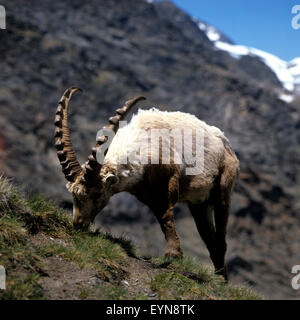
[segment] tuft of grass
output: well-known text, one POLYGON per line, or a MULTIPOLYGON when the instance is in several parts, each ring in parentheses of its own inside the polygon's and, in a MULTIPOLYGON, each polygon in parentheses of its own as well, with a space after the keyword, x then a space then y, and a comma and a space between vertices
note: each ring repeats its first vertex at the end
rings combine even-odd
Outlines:
POLYGON ((80 292, 79 297, 84 300, 88 300, 98 298, 96 299, 115 300, 142 300, 147 299, 147 297, 143 295, 131 296, 128 290, 125 288, 117 284, 110 283, 106 283, 103 285, 97 285, 92 288, 82 285, 78 285, 78 288, 80 292))
POLYGON ((107 286, 97 286, 95 289, 99 291, 99 294, 103 296, 107 300, 127 300, 129 299, 129 295, 128 290, 123 287, 113 284, 111 284, 107 286))
POLYGON ((24 300, 29 299, 43 299, 43 291, 39 284, 40 275, 46 275, 46 273, 43 259, 34 250, 23 243, 15 243, 12 245, 1 247, 0 265, 6 266, 6 290, 0 292, 0 300, 14 299, 20 299, 24 300))
POLYGON ((14 271, 17 267, 18 269, 29 270, 41 274, 46 274, 46 271, 44 271, 44 264, 43 260, 39 254, 32 248, 25 246, 19 245, 21 246, 17 246, 7 247, 2 250, 0 258, 0 263, 6 267, 6 272, 14 271))
MULTIPOLYGON (((36 234, 39 232, 44 232, 54 236, 64 235, 68 231, 72 229, 71 217, 67 212, 57 207, 50 201, 46 200, 41 196, 34 196, 26 198, 19 189, 15 187, 4 177, 0 175, 0 218, 7 216, 10 219, 14 219, 18 220, 18 223, 23 223, 23 226, 27 229, 30 234, 36 234)), ((2 229, 0 226, 0 231, 4 229, 2 225, 2 229)))
POLYGON ((171 271, 159 274, 151 281, 151 289, 156 292, 157 292, 159 299, 167 299, 214 300, 260 300, 263 298, 246 286, 234 286, 225 282, 222 277, 214 274, 213 270, 202 266, 195 259, 187 257, 182 259, 175 259, 165 262, 165 258, 153 259, 152 261, 155 267, 162 265, 171 271))
POLYGON ((200 264, 195 258, 189 257, 185 257, 182 259, 169 259, 165 257, 155 258, 151 259, 152 263, 155 268, 164 267, 176 272, 182 273, 182 274, 199 282, 208 282, 213 279, 213 275, 211 269, 200 264))
POLYGON ((151 283, 151 289, 156 292, 157 292, 159 299, 173 300, 174 299, 191 299, 196 298, 195 295, 199 296, 204 294, 198 289, 197 283, 178 273, 174 272, 167 272, 156 275, 154 279, 151 283))
POLYGON ((34 219, 27 224, 34 232, 32 233, 44 232, 50 235, 58 237, 67 235, 65 234, 72 230, 71 217, 69 213, 59 208, 53 203, 51 201, 47 200, 41 196, 31 196, 27 201, 28 205, 31 210, 34 219))
POLYGON ((81 300, 85 300, 90 299, 92 292, 92 290, 84 285, 80 283, 77 286, 79 290, 80 291, 79 296, 81 300))
POLYGON ((58 255, 67 260, 70 260, 76 262, 80 268, 92 269, 96 270, 100 278, 107 281, 111 280, 119 282, 121 280, 125 277, 126 273, 122 266, 125 262, 127 256, 125 250, 119 245, 107 239, 106 235, 97 233, 97 234, 87 231, 73 231, 70 236, 69 240, 70 246, 63 246, 60 244, 56 243, 44 246, 39 249, 39 254, 44 257, 58 255))
POLYGON ((43 291, 42 287, 39 284, 39 280, 40 276, 37 274, 28 274, 23 277, 11 278, 7 278, 7 285, 8 289, 4 291, 0 297, 3 300, 26 300, 30 299, 39 300, 44 298, 43 291))
POLYGON ((21 214, 27 209, 27 205, 18 188, 14 187, 10 182, 8 179, 3 176, 0 176, 0 217, 4 215, 6 213, 13 213, 13 212, 17 215, 21 214))
POLYGON ((27 232, 20 221, 16 218, 5 215, 1 217, 0 218, 0 247, 4 246, 11 246, 23 243, 23 245, 26 241, 27 232))
MULTIPOLYGON (((115 237, 110 234, 106 233, 102 233, 103 238, 104 237, 111 242, 117 244, 121 246, 129 257, 137 257, 137 254, 136 249, 132 242, 124 237, 115 237)), ((101 234, 98 230, 96 233, 97 234, 101 234)))
POLYGON ((120 245, 109 240, 106 235, 100 234, 101 233, 96 234, 88 231, 74 231, 72 235, 72 242, 77 250, 80 254, 81 260, 82 265, 89 267, 98 261, 101 263, 101 261, 106 259, 112 261, 116 264, 121 264, 125 262, 126 253, 124 249, 120 245))

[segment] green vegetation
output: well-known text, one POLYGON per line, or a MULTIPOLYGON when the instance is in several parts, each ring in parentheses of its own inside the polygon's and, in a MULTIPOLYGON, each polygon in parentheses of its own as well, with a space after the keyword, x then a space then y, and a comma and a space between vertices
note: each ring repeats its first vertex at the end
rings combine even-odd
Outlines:
POLYGON ((168 262, 161 258, 146 262, 137 258, 135 249, 128 240, 97 232, 85 231, 77 231, 73 229, 70 214, 41 197, 26 197, 19 189, 14 187, 6 178, 0 176, 0 264, 6 268, 7 279, 6 283, 7 289, 0 291, 0 299, 38 299, 61 298, 52 294, 52 286, 43 287, 43 280, 50 279, 49 262, 58 264, 52 266, 60 282, 65 286, 63 291, 72 291, 71 298, 75 297, 81 299, 147 299, 149 295, 133 290, 133 286, 123 286, 122 281, 129 279, 132 272, 131 264, 132 260, 141 264, 141 269, 147 263, 147 271, 153 266, 153 274, 152 279, 141 277, 142 286, 157 294, 158 299, 261 299, 257 295, 247 288, 233 286, 225 284, 222 278, 215 276, 211 270, 203 268, 192 259, 175 260, 168 262), (82 275, 82 271, 95 276, 97 280, 94 284, 83 278, 78 277, 75 285, 69 287, 65 279, 74 278, 73 269, 82 275), (65 267, 65 273, 60 274, 55 268, 65 267))
MULTIPOLYGON (((76 262, 81 269, 94 269, 100 279, 107 281, 119 280, 127 274, 122 266, 125 262, 127 255, 126 251, 133 255, 133 248, 123 239, 117 239, 103 234, 86 231, 75 231, 72 227, 70 214, 41 197, 26 197, 16 188, 11 185, 7 179, 0 177, 0 265, 5 266, 7 275, 7 290, 0 292, 0 299, 42 299, 48 297, 39 284, 40 277, 47 276, 46 259, 53 256, 59 256, 65 260, 76 262), (44 235, 44 241, 33 241, 39 235, 44 235), (53 238, 61 240, 63 242, 52 242, 53 238)), ((108 297, 113 296, 112 292, 117 291, 112 289, 106 289, 108 297)), ((124 295, 125 288, 119 293, 124 295)), ((82 297, 86 296, 82 293, 82 297)))
POLYGON ((88 269, 93 267, 101 279, 108 280, 113 280, 121 277, 121 274, 125 275, 126 271, 121 267, 124 265, 126 257, 126 252, 118 245, 106 239, 105 235, 92 233, 87 231, 79 232, 80 231, 69 232, 68 246, 63 246, 57 243, 45 245, 38 249, 40 255, 45 258, 52 256, 59 256, 67 260, 75 262, 82 268, 88 269))
MULTIPOLYGON (((205 268, 198 264, 195 259, 189 258, 185 258, 183 259, 175 259, 167 266, 168 272, 160 273, 152 280, 151 285, 152 290, 158 293, 159 299, 191 299, 189 300, 197 299, 222 300, 226 299, 233 300, 259 300, 263 298, 245 286, 234 286, 226 283, 222 277, 213 274, 209 268, 205 268)), ((153 263, 157 266, 165 264, 164 259, 153 259, 153 263)))

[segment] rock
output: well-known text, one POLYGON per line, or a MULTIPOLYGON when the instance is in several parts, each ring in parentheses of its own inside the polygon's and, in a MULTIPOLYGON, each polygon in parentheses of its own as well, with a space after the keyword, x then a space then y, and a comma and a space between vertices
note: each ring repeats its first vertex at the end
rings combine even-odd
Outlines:
POLYGON ((100 279, 96 276, 94 276, 90 278, 89 281, 92 285, 97 285, 103 283, 104 281, 100 279))
POLYGON ((121 282, 124 286, 128 287, 131 285, 127 282, 129 281, 123 280, 121 282))

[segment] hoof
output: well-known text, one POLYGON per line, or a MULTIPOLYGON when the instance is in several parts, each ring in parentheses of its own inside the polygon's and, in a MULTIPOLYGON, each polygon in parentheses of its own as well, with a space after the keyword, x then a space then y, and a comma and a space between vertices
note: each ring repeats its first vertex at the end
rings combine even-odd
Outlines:
POLYGON ((181 251, 176 251, 168 252, 168 250, 165 254, 165 260, 169 260, 171 261, 175 259, 182 259, 183 257, 183 255, 181 251))
POLYGON ((179 254, 177 251, 175 255, 173 251, 172 255, 170 252, 166 252, 164 257, 164 261, 160 266, 161 268, 165 268, 169 266, 173 261, 177 259, 181 259, 182 257, 182 253, 180 252, 179 254))
POLYGON ((222 276, 227 284, 228 281, 227 272, 225 267, 222 268, 218 269, 215 270, 215 274, 218 275, 222 276))

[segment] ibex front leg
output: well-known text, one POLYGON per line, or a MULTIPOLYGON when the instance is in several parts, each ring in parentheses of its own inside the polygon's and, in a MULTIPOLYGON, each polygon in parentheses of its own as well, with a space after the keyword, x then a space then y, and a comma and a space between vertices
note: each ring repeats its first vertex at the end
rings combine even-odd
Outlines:
POLYGON ((175 257, 182 257, 182 252, 180 246, 180 241, 175 228, 173 209, 179 198, 179 175, 178 170, 166 165, 150 165, 147 169, 143 180, 135 189, 131 191, 137 198, 151 209, 155 215, 160 225, 165 237, 167 243, 166 252, 165 251, 166 256, 175 257))
POLYGON ((167 244, 165 254, 168 257, 177 257, 181 258, 182 257, 182 253, 180 245, 180 241, 175 228, 174 218, 173 211, 173 206, 170 206, 165 212, 157 210, 158 211, 154 212, 157 218, 163 232, 165 236, 166 242, 167 244))
POLYGON ((174 211, 173 213, 174 206, 178 200, 179 187, 178 180, 178 176, 175 172, 175 174, 171 176, 166 185, 167 189, 162 192, 160 198, 162 202, 160 207, 157 207, 154 211, 165 237, 167 244, 165 255, 169 257, 182 257, 182 253, 180 245, 180 241, 175 228, 174 217, 174 211), (165 194, 164 198, 161 197, 165 194))

